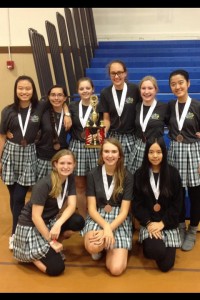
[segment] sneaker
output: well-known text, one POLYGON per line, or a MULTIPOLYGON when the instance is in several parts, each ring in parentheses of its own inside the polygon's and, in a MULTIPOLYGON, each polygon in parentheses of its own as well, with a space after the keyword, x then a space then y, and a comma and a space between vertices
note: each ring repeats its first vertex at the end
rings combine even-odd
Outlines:
POLYGON ((97 253, 91 254, 92 259, 95 261, 97 261, 101 259, 102 257, 102 252, 97 253))
POLYGON ((13 250, 13 246, 14 234, 13 235, 9 237, 9 249, 12 250, 13 250))

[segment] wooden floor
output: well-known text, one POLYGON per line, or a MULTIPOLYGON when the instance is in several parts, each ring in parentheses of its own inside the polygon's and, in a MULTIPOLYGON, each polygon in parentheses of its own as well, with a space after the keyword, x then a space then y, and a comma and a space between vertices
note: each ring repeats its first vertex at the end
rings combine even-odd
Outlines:
POLYGON ((128 263, 128 267, 125 273, 118 277, 114 277, 109 274, 105 267, 105 258, 97 262, 91 260, 90 256, 85 250, 83 246, 83 240, 78 233, 64 242, 64 252, 67 256, 65 273, 58 277, 49 277, 39 271, 31 264, 20 264, 12 257, 12 253, 8 248, 8 242, 11 226, 11 219, 7 189, 1 181, 0 183, 0 235, 1 239, 0 252, 0 292, 8 293, 17 292, 48 292, 93 293, 97 292, 122 293, 128 293, 141 292, 145 293, 152 292, 156 293, 163 292, 169 293, 174 292, 200 292, 200 233, 197 234, 197 241, 194 249, 188 252, 184 252, 178 249, 176 257, 176 264, 174 268, 167 273, 160 272, 153 261, 145 259, 142 254, 141 247, 137 242, 137 230, 134 235, 133 249, 130 253, 128 263))

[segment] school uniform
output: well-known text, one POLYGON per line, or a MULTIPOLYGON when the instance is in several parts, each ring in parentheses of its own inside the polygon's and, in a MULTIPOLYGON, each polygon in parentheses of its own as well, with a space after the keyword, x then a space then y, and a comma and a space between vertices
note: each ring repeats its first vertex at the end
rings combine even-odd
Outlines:
MULTIPOLYGON (((97 163, 99 155, 99 149, 95 148, 86 148, 85 145, 85 130, 82 125, 80 121, 79 110, 79 105, 80 101, 72 101, 69 105, 69 110, 71 114, 72 122, 72 126, 70 130, 71 135, 71 139, 69 145, 69 149, 75 154, 77 162, 76 167, 73 173, 77 176, 86 176, 87 173, 96 166, 97 166, 97 163)), ((83 117, 84 117, 88 108, 88 106, 82 105, 83 117)), ((90 126, 94 125, 90 118, 91 116, 92 110, 88 118, 90 126)))
MULTIPOLYGON (((142 129, 140 122, 140 115, 141 107, 142 103, 138 103, 136 106, 135 130, 135 144, 132 151, 129 156, 128 166, 127 166, 129 170, 133 175, 137 169, 141 166, 143 160, 145 148, 146 146, 146 141, 150 138, 154 137, 156 138, 160 137, 164 135, 164 129, 166 118, 167 104, 159 101, 157 101, 156 105, 148 122, 144 133, 142 129)), ((150 108, 150 106, 145 106, 144 104, 143 109, 143 120, 144 120, 150 108)))
MULTIPOLYGON (((123 110, 121 116, 119 117, 115 104, 112 92, 113 85, 105 88, 101 91, 99 104, 98 109, 99 112, 104 113, 104 112, 109 113, 110 117, 110 126, 108 134, 107 132, 107 137, 112 137, 117 138, 122 145, 125 158, 125 167, 128 163, 129 155, 133 148, 135 140, 134 132, 135 128, 135 107, 137 103, 141 100, 140 96, 140 92, 138 86, 132 83, 127 83, 127 91, 124 104, 123 110)), ((123 90, 116 90, 118 100, 120 104, 120 102, 123 90)))
MULTIPOLYGON (((119 214, 122 200, 132 201, 133 187, 133 177, 131 173, 127 170, 124 182, 123 192, 119 194, 116 200, 114 200, 111 195, 111 199, 107 200, 104 187, 102 173, 102 166, 98 166, 90 171, 87 176, 87 187, 86 196, 92 196, 96 197, 97 210, 102 217, 110 224, 119 214), (104 207, 109 204, 113 209, 109 212, 105 212, 104 207)), ((130 250, 132 247, 132 219, 129 213, 124 221, 124 222, 115 229, 114 234, 115 241, 114 248, 124 248, 130 250)), ((100 230, 102 229, 88 214, 85 221, 85 225, 82 231, 80 232, 83 237, 88 231, 96 230, 100 230)), ((107 175, 108 182, 111 183, 113 177, 107 175)))

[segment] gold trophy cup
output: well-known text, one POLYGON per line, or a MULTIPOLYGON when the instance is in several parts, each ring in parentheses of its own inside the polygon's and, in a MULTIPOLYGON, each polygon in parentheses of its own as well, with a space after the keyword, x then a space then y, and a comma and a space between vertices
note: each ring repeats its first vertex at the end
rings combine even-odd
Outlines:
POLYGON ((96 111, 97 106, 98 102, 98 96, 96 95, 92 95, 90 98, 90 105, 91 105, 93 110, 91 114, 90 119, 93 123, 93 124, 91 127, 89 124, 89 120, 87 123, 85 129, 85 147, 88 148, 100 148, 104 138, 102 136, 99 143, 99 138, 98 140, 97 135, 100 135, 102 131, 103 126, 104 127, 102 123, 104 121, 101 121, 101 125, 99 127, 97 124, 98 118, 99 120, 99 115, 96 111), (87 139, 89 135, 92 135, 92 140, 90 143, 87 139))

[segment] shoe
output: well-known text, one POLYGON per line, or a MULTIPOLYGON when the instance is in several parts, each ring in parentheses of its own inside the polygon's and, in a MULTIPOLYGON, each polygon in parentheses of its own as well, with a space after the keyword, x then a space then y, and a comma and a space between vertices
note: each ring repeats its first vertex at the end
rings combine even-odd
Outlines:
POLYGON ((102 252, 97 253, 91 254, 92 259, 95 261, 97 261, 101 259, 102 257, 102 252))
POLYGON ((9 238, 9 250, 13 250, 13 246, 14 234, 10 237, 9 238))
POLYGON ((194 246, 196 241, 196 237, 197 227, 195 226, 190 226, 189 224, 188 230, 186 234, 185 239, 182 245, 181 249, 184 251, 188 251, 192 250, 194 246))
POLYGON ((61 251, 60 250, 60 254, 63 261, 67 260, 66 259, 66 255, 61 251))

